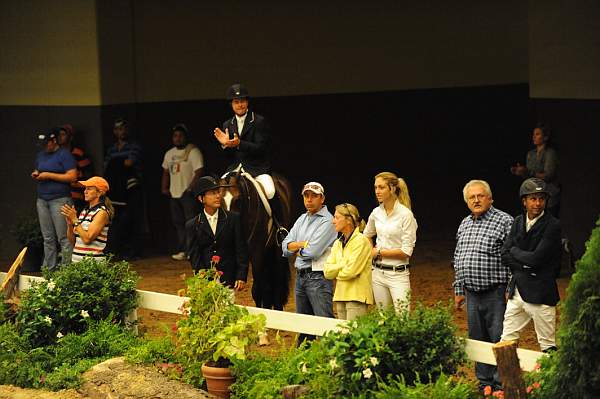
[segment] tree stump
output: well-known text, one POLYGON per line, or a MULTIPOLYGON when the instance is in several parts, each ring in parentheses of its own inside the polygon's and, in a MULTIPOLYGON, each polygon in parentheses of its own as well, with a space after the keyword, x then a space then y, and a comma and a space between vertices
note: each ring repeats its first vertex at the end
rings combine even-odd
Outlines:
POLYGON ((505 341, 496 343, 493 347, 493 351, 497 362, 499 376, 502 382, 505 399, 525 399, 527 396, 525 385, 522 375, 518 357, 516 352, 517 344, 515 341, 505 341))
POLYGON ((300 385, 289 385, 282 388, 281 391, 282 394, 285 399, 294 399, 299 398, 305 394, 308 393, 308 389, 306 386, 300 385))

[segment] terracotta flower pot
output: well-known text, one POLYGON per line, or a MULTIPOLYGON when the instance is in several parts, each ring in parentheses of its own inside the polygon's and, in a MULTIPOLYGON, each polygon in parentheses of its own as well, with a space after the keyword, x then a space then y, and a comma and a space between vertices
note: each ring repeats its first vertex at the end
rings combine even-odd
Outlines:
POLYGON ((209 393, 221 398, 229 398, 230 396, 229 386, 233 383, 235 379, 231 374, 230 368, 211 367, 205 364, 201 369, 207 384, 207 388, 209 393))

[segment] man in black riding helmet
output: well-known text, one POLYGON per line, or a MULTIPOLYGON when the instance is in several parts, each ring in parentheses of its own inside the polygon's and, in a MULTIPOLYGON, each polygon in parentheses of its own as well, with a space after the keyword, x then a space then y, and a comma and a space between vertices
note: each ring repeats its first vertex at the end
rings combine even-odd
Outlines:
POLYGON ((205 176, 198 179, 193 188, 195 199, 200 202, 203 208, 197 216, 187 221, 185 226, 186 232, 186 249, 192 268, 196 272, 202 269, 209 269, 212 263, 216 263, 215 268, 223 273, 219 281, 227 286, 238 291, 244 289, 247 278, 249 260, 246 241, 243 237, 239 214, 222 209, 221 185, 211 176, 205 176), (212 261, 218 257, 218 261, 212 261))
POLYGON ((555 331, 556 313, 556 305, 559 299, 559 294, 556 281, 560 268, 561 244, 561 231, 560 222, 545 209, 549 193, 546 183, 538 178, 529 178, 522 183, 519 194, 524 208, 524 213, 516 217, 502 249, 502 263, 510 268, 512 275, 507 289, 509 298, 504 317, 502 341, 518 340, 522 329, 533 319, 536 333, 542 352, 556 349, 555 331))
POLYGON ((249 94, 247 88, 238 83, 231 86, 227 92, 227 98, 234 113, 233 117, 225 121, 221 127, 214 128, 214 136, 219 142, 225 154, 231 162, 227 168, 225 175, 235 172, 246 172, 256 179, 261 185, 268 200, 274 216, 277 221, 282 221, 280 201, 274 201, 276 191, 273 179, 271 175, 271 165, 270 161, 271 149, 271 128, 263 116, 249 110, 249 94))

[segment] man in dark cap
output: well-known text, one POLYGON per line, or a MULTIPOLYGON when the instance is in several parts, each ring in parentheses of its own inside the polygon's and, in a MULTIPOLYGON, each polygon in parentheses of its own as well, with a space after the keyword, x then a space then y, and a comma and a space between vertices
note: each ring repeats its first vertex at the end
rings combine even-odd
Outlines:
POLYGON ((270 127, 264 117, 249 110, 249 92, 242 84, 234 84, 228 89, 227 98, 231 103, 234 116, 223 123, 222 129, 218 127, 214 129, 214 134, 231 163, 226 170, 226 174, 235 171, 243 171, 248 173, 260 182, 268 199, 271 200, 275 194, 275 188, 271 174, 270 154, 271 138, 270 127))
POLYGON ((530 178, 521 183, 520 194, 524 209, 524 213, 516 217, 502 250, 502 263, 510 268, 512 275, 508 287, 508 301, 504 317, 502 341, 519 339, 521 330, 533 319, 538 341, 542 351, 556 350, 555 330, 556 316, 556 305, 559 299, 559 294, 556 282, 560 269, 561 243, 561 229, 559 220, 545 210, 546 204, 549 194, 546 183, 538 178, 530 178))
POLYGON ((224 284, 238 291, 243 289, 247 280, 248 264, 248 248, 242 233, 239 213, 225 211, 222 207, 222 186, 211 176, 205 176, 198 179, 193 189, 196 199, 201 203, 203 210, 195 217, 186 222, 186 230, 187 252, 190 258, 190 262, 194 272, 210 268, 214 255, 220 258, 215 268, 223 273, 220 280, 224 284))

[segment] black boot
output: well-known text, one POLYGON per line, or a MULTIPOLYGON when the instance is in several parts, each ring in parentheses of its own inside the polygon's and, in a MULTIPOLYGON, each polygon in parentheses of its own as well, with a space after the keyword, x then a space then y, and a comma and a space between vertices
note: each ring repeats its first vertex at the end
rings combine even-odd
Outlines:
POLYGON ((282 224, 284 219, 283 214, 283 210, 280 198, 276 192, 274 197, 268 200, 271 208, 271 212, 273 220, 273 228, 274 226, 276 236, 275 236, 277 244, 280 245, 283 241, 289 232, 282 224))

